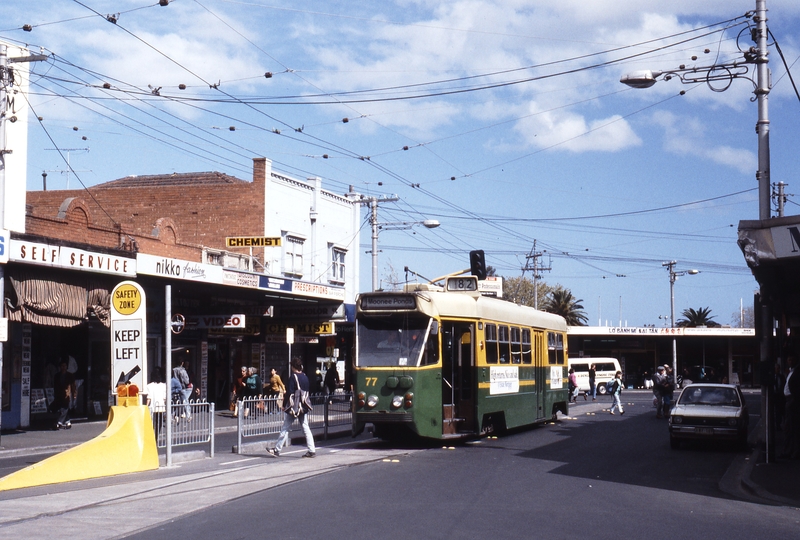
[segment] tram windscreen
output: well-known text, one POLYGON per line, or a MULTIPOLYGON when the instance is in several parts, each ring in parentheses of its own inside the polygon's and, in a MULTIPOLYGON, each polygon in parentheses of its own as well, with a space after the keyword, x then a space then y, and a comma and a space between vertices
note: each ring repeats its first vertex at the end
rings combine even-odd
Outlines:
POLYGON ((374 318, 362 318, 358 320, 357 331, 357 348, 356 365, 360 367, 414 367, 428 363, 425 351, 425 344, 431 321, 429 317, 423 317, 398 316, 374 318))

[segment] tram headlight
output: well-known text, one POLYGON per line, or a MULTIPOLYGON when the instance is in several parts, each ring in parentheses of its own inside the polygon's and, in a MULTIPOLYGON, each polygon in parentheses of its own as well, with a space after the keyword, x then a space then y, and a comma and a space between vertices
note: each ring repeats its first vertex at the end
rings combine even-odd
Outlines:
POLYGON ((404 405, 407 409, 408 408, 412 407, 413 403, 413 398, 414 394, 410 392, 405 394, 404 399, 404 405))
POLYGON ((403 396, 397 395, 399 396, 394 396, 391 403, 392 407, 396 409, 401 407, 403 405, 404 401, 404 396, 403 396))
POLYGON ((366 404, 368 408, 374 408, 378 403, 378 396, 374 395, 369 395, 366 400, 366 404))

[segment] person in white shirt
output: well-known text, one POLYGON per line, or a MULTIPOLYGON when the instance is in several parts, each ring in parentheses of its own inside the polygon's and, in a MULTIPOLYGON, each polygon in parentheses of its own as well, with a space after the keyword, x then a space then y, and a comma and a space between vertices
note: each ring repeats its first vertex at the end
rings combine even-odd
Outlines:
POLYGON ((785 398, 785 444, 783 457, 791 459, 800 459, 800 373, 797 369, 797 358, 791 354, 787 359, 787 364, 789 369, 783 391, 785 398))

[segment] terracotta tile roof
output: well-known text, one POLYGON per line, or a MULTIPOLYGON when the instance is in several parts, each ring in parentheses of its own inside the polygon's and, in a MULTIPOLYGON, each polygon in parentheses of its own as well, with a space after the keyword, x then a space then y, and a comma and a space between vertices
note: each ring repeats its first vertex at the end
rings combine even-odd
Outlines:
POLYGON ((131 176, 114 180, 93 186, 91 189, 122 188, 141 188, 185 186, 213 185, 218 184, 244 184, 248 182, 220 172, 198 172, 193 173, 177 173, 162 175, 153 175, 131 176))

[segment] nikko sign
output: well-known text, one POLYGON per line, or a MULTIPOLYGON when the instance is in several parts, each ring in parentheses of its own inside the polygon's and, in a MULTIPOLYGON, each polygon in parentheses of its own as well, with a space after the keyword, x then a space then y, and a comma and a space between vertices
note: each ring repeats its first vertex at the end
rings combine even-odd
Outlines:
POLYGON ((147 380, 146 315, 146 300, 144 291, 137 283, 129 281, 120 282, 112 291, 111 296, 111 388, 115 393, 117 384, 120 380, 132 375, 129 381, 134 384, 142 391, 147 380))

